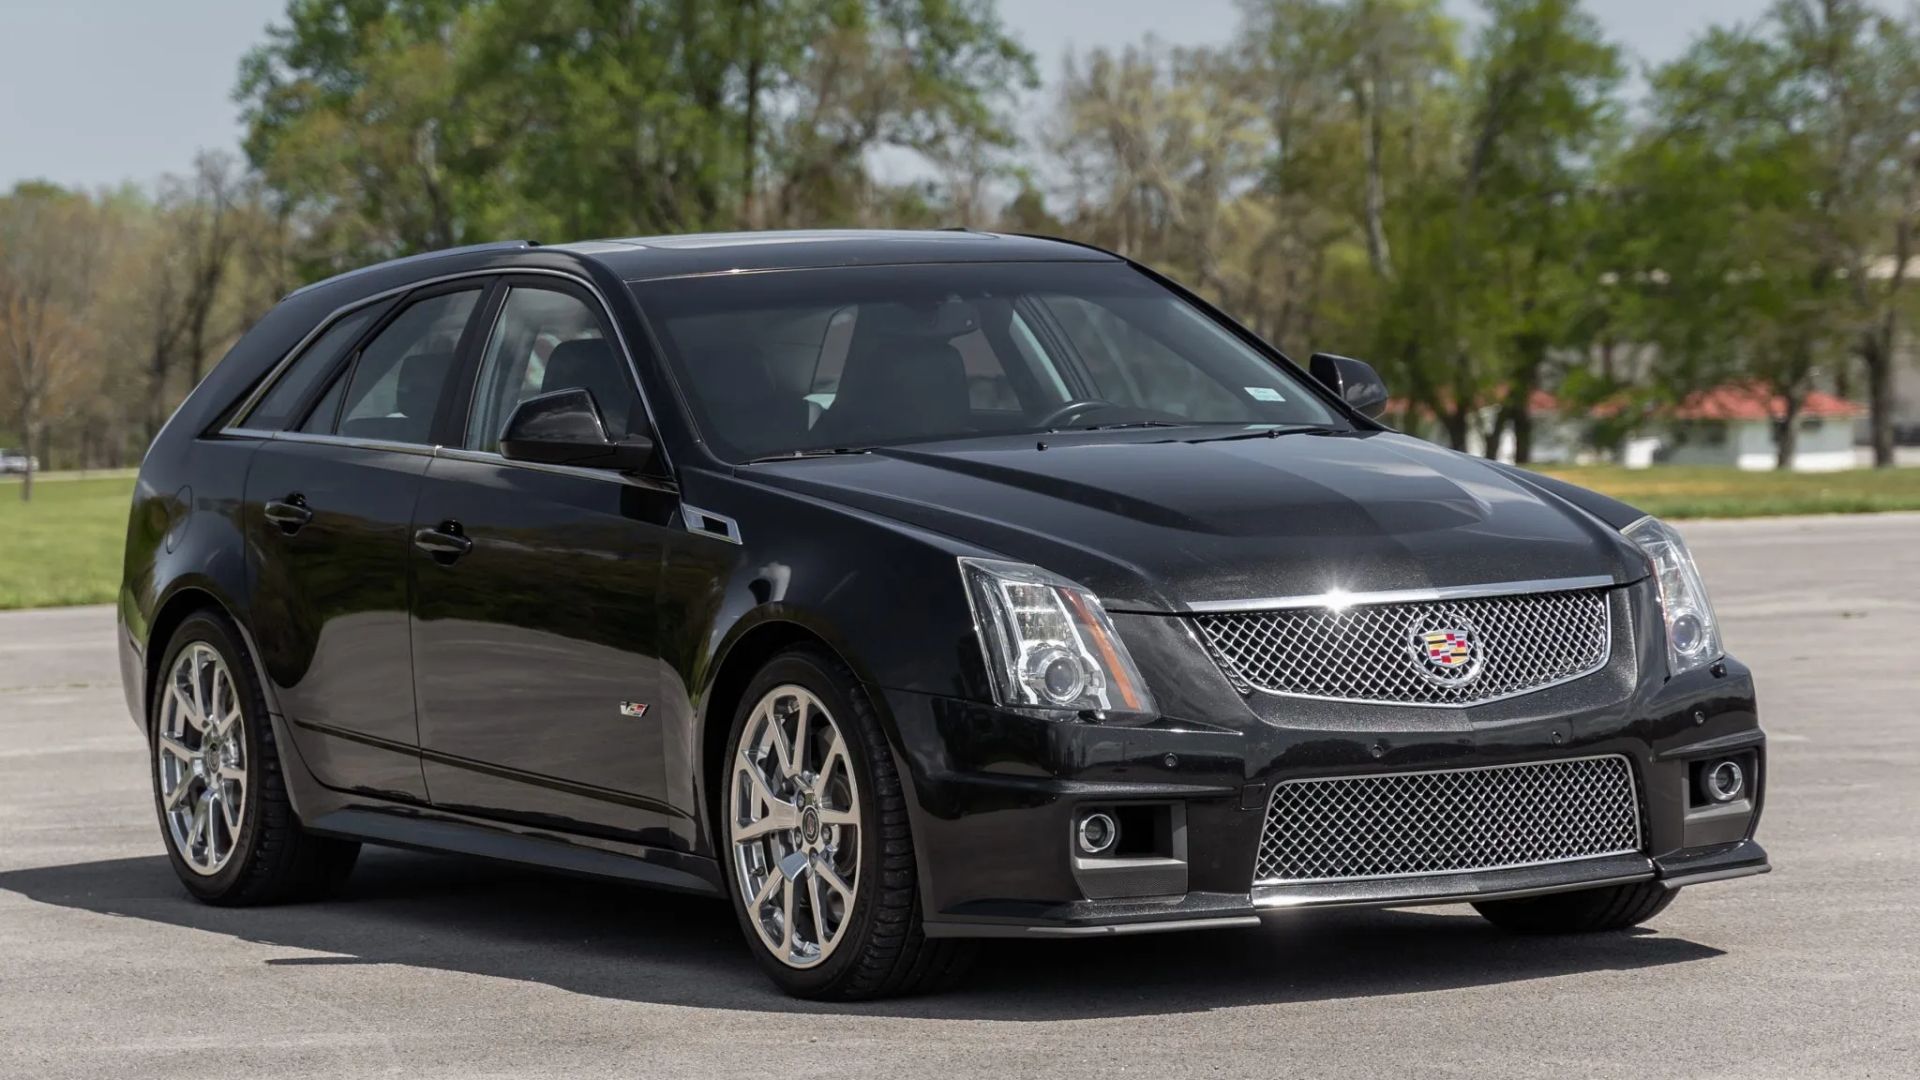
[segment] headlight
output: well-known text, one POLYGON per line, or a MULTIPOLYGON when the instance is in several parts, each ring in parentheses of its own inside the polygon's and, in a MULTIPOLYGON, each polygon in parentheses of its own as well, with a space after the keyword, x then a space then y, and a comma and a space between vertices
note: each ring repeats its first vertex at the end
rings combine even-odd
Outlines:
POLYGON ((1622 531, 1646 553, 1653 565, 1665 626, 1670 674, 1677 675, 1703 666, 1723 656, 1717 621, 1693 559, 1678 532, 1654 517, 1644 517, 1622 531))
POLYGON ((1083 588, 1031 565, 962 557, 959 561, 997 702, 1004 706, 1071 712, 1154 713, 1154 705, 1138 672, 1099 600, 1083 588))

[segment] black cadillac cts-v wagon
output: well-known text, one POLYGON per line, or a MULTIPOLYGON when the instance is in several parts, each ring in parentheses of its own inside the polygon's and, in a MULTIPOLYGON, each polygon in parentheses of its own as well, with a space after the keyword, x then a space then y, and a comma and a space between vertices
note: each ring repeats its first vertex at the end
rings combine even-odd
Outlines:
POLYGON ((1387 391, 1365 363, 1317 354, 1306 370, 1153 271, 1085 245, 983 233, 746 234, 469 248, 382 264, 296 291, 253 328, 175 414, 144 460, 129 525, 119 642, 128 704, 150 739, 156 807, 172 863, 194 896, 232 906, 316 896, 342 881, 362 841, 461 852, 725 897, 762 965, 792 994, 848 999, 921 990, 955 976, 975 939, 1237 927, 1292 908, 1464 901, 1515 931, 1615 930, 1650 918, 1684 886, 1768 870, 1754 839, 1766 762, 1749 671, 1725 654, 1699 573, 1674 530, 1610 498, 1400 435, 1376 421, 1387 391))

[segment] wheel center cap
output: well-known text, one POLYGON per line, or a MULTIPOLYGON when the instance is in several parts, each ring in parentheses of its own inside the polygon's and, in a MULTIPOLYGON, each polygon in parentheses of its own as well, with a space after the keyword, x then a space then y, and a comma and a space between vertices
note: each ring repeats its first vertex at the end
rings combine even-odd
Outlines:
POLYGON ((821 830, 821 824, 816 807, 808 806, 801 812, 801 830, 803 838, 809 845, 818 841, 821 830))

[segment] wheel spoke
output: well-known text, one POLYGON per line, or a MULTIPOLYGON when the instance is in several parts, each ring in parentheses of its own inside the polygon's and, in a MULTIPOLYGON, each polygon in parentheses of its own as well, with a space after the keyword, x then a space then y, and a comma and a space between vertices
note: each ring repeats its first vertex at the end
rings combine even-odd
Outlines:
POLYGON ((825 825, 844 826, 858 826, 858 815, 854 811, 831 809, 822 807, 816 811, 820 822, 825 825))
MULTIPOLYGON (((217 789, 210 789, 205 801, 207 820, 204 832, 206 843, 206 860, 210 865, 217 864, 221 859, 218 839, 225 819, 224 801, 217 789)), ((232 841, 229 836, 229 848, 232 841)))
POLYGON ((224 791, 219 794, 219 801, 222 812, 223 821, 228 831, 231 840, 237 841, 241 816, 244 806, 243 801, 232 797, 232 793, 224 791))
POLYGON ((768 785, 764 776, 760 770, 759 763, 755 761, 743 750, 741 754, 742 763, 738 770, 748 776, 753 795, 769 807, 769 814, 778 812, 777 807, 791 808, 791 804, 784 799, 777 797, 768 785))
POLYGON ((791 766, 788 776, 797 778, 805 772, 806 765, 809 706, 807 698, 796 698, 796 713, 795 730, 792 740, 791 766))
POLYGON ((204 661, 205 655, 201 647, 195 646, 190 674, 193 700, 196 718, 200 721, 199 725, 203 730, 211 713, 207 699, 207 690, 203 683, 202 670, 206 666, 204 661))
POLYGON ((165 733, 158 733, 157 742, 161 750, 179 759, 182 763, 190 766, 197 756, 175 737, 165 733))
POLYGON ((780 950, 783 959, 791 959, 795 942, 794 925, 794 906, 795 892, 793 879, 789 877, 783 881, 782 907, 783 911, 782 926, 782 938, 780 950))
POLYGON ((773 894, 783 879, 781 875, 775 872, 769 872, 764 881, 756 893, 750 905, 750 909, 756 913, 765 904, 772 898, 773 894))
POLYGON ((206 837, 210 825, 209 804, 209 797, 205 794, 195 802, 190 829, 187 836, 187 842, 189 847, 199 843, 206 837))
POLYGON ((764 739, 771 744, 782 779, 794 777, 797 771, 794 764, 792 749, 788 743, 784 727, 779 717, 775 703, 770 703, 766 706, 764 721, 764 739))
POLYGON ((827 943, 823 900, 820 887, 820 878, 818 873, 810 873, 807 878, 808 884, 809 902, 816 943, 823 951, 827 943))
POLYGON ((224 715, 225 711, 222 692, 223 682, 220 669, 215 668, 210 679, 206 716, 212 721, 224 715))
POLYGON ((197 731, 205 731, 206 723, 194 702, 181 687, 176 684, 170 688, 176 707, 176 712, 185 723, 197 731))
POLYGON ((184 802, 191 789, 193 777, 189 771, 182 769, 179 774, 177 780, 171 790, 164 793, 163 798, 163 806, 165 810, 171 812, 179 809, 184 802))
POLYGON ((841 896, 844 904, 850 909, 854 899, 853 889, 843 879, 836 868, 829 861, 821 860, 815 863, 814 869, 821 879, 831 888, 841 896))
POLYGON ((832 742, 824 757, 815 782, 815 789, 817 793, 824 795, 828 788, 828 783, 836 767, 850 769, 850 760, 847 755, 844 740, 836 729, 832 742))
POLYGON ((792 808, 786 804, 776 802, 772 811, 760 819, 745 823, 736 824, 734 836, 735 842, 745 842, 757 840, 769 834, 786 830, 794 827, 797 816, 792 813, 792 808), (781 812, 784 807, 785 813, 781 812))

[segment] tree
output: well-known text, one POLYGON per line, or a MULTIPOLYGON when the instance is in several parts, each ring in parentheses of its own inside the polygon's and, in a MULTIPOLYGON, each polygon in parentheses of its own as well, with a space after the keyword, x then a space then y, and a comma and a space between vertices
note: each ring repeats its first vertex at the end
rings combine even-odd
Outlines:
POLYGON ((1012 143, 1002 115, 1013 91, 1032 81, 1031 60, 1004 32, 988 0, 556 0, 541 4, 456 0, 294 0, 285 24, 245 61, 239 91, 249 127, 248 154, 324 256, 308 270, 503 235, 630 235, 768 224, 853 222, 881 198, 867 168, 871 154, 890 149, 936 158, 1012 143))
POLYGON ((97 211, 86 198, 44 184, 22 184, 0 201, 0 374, 30 460, 20 491, 23 501, 32 497, 31 457, 45 449, 43 434, 55 411, 71 406, 73 392, 83 376, 82 364, 90 333, 88 322, 104 242, 97 211))

